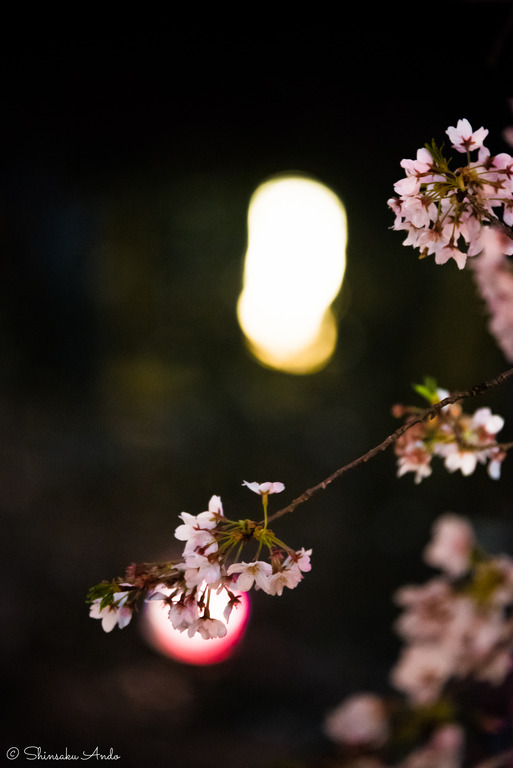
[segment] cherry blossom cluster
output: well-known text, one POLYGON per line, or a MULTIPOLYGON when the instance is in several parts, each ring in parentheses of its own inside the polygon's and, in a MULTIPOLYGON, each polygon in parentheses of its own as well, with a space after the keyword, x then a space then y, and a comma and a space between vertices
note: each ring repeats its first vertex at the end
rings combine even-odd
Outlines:
POLYGON ((505 555, 492 557, 483 553, 477 545, 473 528, 467 519, 451 513, 438 518, 433 528, 433 537, 424 552, 424 562, 441 572, 422 586, 406 586, 396 594, 396 602, 403 609, 395 628, 405 642, 405 646, 391 676, 394 687, 403 692, 412 703, 418 705, 431 704, 451 690, 451 684, 471 680, 499 686, 512 669, 513 639, 513 559, 505 555))
POLYGON ((129 566, 124 577, 111 582, 103 582, 90 590, 88 598, 91 618, 101 619, 103 628, 107 633, 117 625, 123 629, 130 621, 133 613, 147 600, 161 600, 168 611, 173 628, 192 636, 198 633, 205 639, 225 636, 231 611, 240 601, 238 594, 254 588, 270 595, 282 595, 284 588, 294 589, 311 568, 310 558, 311 550, 294 550, 280 540, 268 526, 268 496, 284 491, 284 484, 279 482, 258 483, 246 481, 242 484, 261 497, 264 515, 262 523, 247 519, 234 521, 225 517, 220 496, 211 496, 207 510, 195 516, 183 511, 180 516, 181 520, 174 533, 176 539, 184 543, 181 559, 164 563, 136 564, 129 566), (228 598, 222 621, 211 617, 209 607, 212 591, 225 594, 228 598), (252 543, 255 550, 254 557, 245 561, 240 559, 243 549, 252 543))
MULTIPOLYGON (((497 480, 500 476, 501 466, 512 443, 497 443, 496 436, 504 425, 503 417, 493 414, 488 407, 479 408, 473 415, 465 414, 459 404, 446 405, 432 418, 412 425, 396 442, 394 448, 398 461, 397 477, 410 472, 414 472, 414 480, 417 484, 432 473, 431 459, 435 456, 442 459, 445 467, 449 472, 460 470, 463 475, 467 476, 473 473, 478 464, 487 464, 487 470, 490 477, 497 480)), ((424 385, 419 385, 414 388, 433 405, 450 396, 448 391, 437 387, 434 380, 427 378, 424 385)), ((397 417, 411 418, 420 413, 422 409, 411 406, 395 405, 392 412, 397 417)))
POLYGON ((496 228, 490 228, 483 233, 483 249, 480 255, 469 263, 480 295, 486 304, 489 316, 489 330, 508 361, 513 363, 513 266, 510 259, 505 255, 508 245, 508 238, 496 228))
POLYGON ((510 233, 504 245, 506 254, 513 254, 513 233, 509 229, 513 224, 513 159, 507 152, 492 156, 483 143, 489 131, 482 127, 474 132, 468 120, 463 119, 446 130, 453 149, 466 156, 467 164, 451 170, 449 160, 443 155, 443 146, 439 147, 433 142, 418 150, 415 159, 402 159, 401 164, 406 176, 394 184, 395 195, 387 203, 395 214, 393 229, 407 232, 407 237, 402 243, 419 249, 421 258, 434 254, 436 264, 444 264, 452 258, 460 269, 464 268, 467 258, 479 254, 483 249, 483 234, 490 225, 497 224, 510 233), (477 151, 477 159, 471 161, 470 155, 477 151))
MULTIPOLYGON (((337 768, 462 768, 465 743, 464 729, 458 723, 443 723, 431 728, 427 737, 417 739, 422 744, 410 750, 405 757, 399 757, 405 750, 406 739, 402 739, 402 731, 407 732, 407 728, 401 726, 400 717, 406 718, 406 711, 401 711, 395 702, 394 711, 389 703, 376 694, 364 692, 350 696, 326 716, 324 727, 326 735, 336 746, 338 754, 338 762, 328 764, 337 768), (396 745, 395 740, 404 742, 396 745)), ((415 718, 410 711, 410 730, 415 730, 415 718)))
MULTIPOLYGON (((424 551, 424 562, 438 572, 424 584, 406 586, 397 592, 395 599, 401 610, 395 628, 405 644, 389 679, 400 696, 383 697, 367 692, 354 694, 329 713, 324 724, 325 732, 347 758, 339 764, 345 766, 359 765, 363 755, 373 756, 372 768, 428 766, 449 766, 477 765, 486 755, 485 740, 481 743, 482 754, 467 738, 469 731, 494 732, 498 745, 513 743, 513 722, 499 707, 513 681, 513 558, 506 555, 490 556, 478 546, 472 524, 465 518, 449 512, 435 521, 431 540, 424 551), (408 756, 396 761, 393 757, 406 752, 408 756), (478 704, 476 715, 471 714, 472 705, 478 704)), ((499 761, 495 765, 511 765, 499 761)))

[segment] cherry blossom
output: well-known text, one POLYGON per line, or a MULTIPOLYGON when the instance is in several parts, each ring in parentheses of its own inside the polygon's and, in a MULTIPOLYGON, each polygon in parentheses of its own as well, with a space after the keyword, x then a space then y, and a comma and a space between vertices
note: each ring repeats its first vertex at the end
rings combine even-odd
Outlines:
POLYGON ((187 630, 189 637, 193 637, 194 633, 198 633, 206 640, 225 636, 227 632, 227 626, 220 620, 207 617, 200 617, 190 624, 187 630))
POLYGON ((266 592, 268 591, 269 582, 269 578, 272 572, 272 567, 269 562, 259 561, 249 563, 241 562, 233 564, 228 567, 227 573, 229 576, 237 574, 236 587, 238 591, 247 591, 251 589, 254 584, 259 588, 266 592))
MULTIPOLYGON (((474 132, 468 120, 464 119, 446 130, 454 149, 461 153, 478 152, 478 159, 453 171, 448 161, 433 141, 431 149, 418 150, 416 160, 402 160, 401 165, 407 174, 393 185, 397 196, 390 199, 387 204, 395 214, 393 229, 407 232, 403 244, 419 249, 421 257, 434 255, 436 264, 442 265, 453 260, 459 269, 465 268, 468 258, 477 256, 485 248, 486 231, 491 224, 513 222, 513 159, 507 152, 492 156, 483 143, 489 131, 483 127, 474 132), (501 209, 504 221, 500 222, 498 208, 501 209)), ((505 238, 505 254, 513 254, 513 235, 505 238)))
POLYGON ((285 587, 292 589, 296 587, 303 577, 300 569, 296 565, 292 564, 288 567, 285 566, 271 575, 268 580, 267 593, 273 595, 277 595, 281 596, 285 587))
POLYGON ((467 254, 461 251, 459 247, 456 246, 452 240, 435 251, 435 263, 441 265, 445 264, 452 258, 456 263, 460 270, 464 268, 467 258, 467 254))
POLYGON ((488 453, 483 451, 478 453, 474 451, 465 450, 454 443, 445 444, 443 443, 437 443, 433 449, 434 453, 444 459, 444 465, 449 472, 454 472, 458 470, 465 476, 471 475, 474 471, 478 463, 485 463, 488 453))
POLYGON ((91 589, 88 595, 91 617, 101 619, 104 631, 111 631, 115 625, 126 626, 130 620, 134 609, 151 600, 162 600, 169 606, 169 620, 174 628, 191 636, 197 633, 206 639, 224 636, 232 609, 240 600, 235 591, 246 592, 253 588, 270 595, 281 595, 285 587, 294 588, 303 578, 303 573, 311 570, 311 550, 301 549, 295 550, 276 537, 267 524, 268 495, 284 490, 283 483, 245 483, 252 491, 260 495, 265 514, 264 523, 247 520, 231 520, 225 517, 220 496, 215 495, 210 498, 207 510, 196 515, 183 512, 179 515, 181 522, 175 529, 175 538, 184 543, 181 559, 163 563, 133 564, 127 568, 124 581, 103 582, 91 589), (226 592, 227 604, 223 614, 224 621, 211 619, 209 612, 210 597, 213 590, 226 592), (243 548, 250 543, 257 546, 259 559, 248 562, 240 558, 243 548), (120 591, 120 587, 130 587, 130 591, 120 591))
POLYGON ((173 602, 169 611, 169 618, 174 628, 180 631, 184 631, 190 627, 199 617, 199 608, 194 598, 188 597, 177 602, 173 602))
POLYGON ((291 564, 295 564, 301 572, 308 572, 312 569, 310 558, 312 553, 312 549, 306 550, 304 548, 288 555, 286 559, 283 564, 285 568, 289 567, 291 564))
POLYGON ((231 614, 233 609, 239 606, 241 601, 239 596, 229 593, 229 598, 228 602, 223 611, 223 617, 226 623, 228 624, 231 614))
MULTIPOLYGON (((509 715, 498 716, 497 701, 510 699, 509 690, 513 672, 513 618, 510 613, 513 602, 513 559, 507 555, 492 556, 477 547, 475 534, 469 520, 453 513, 447 513, 434 522, 432 539, 424 553, 424 559, 430 564, 441 569, 442 573, 424 584, 403 586, 394 597, 401 610, 395 628, 404 643, 389 679, 399 696, 378 697, 367 692, 350 696, 325 717, 324 728, 326 735, 335 742, 342 755, 342 765, 371 765, 375 768, 392 768, 387 759, 399 745, 401 757, 395 768, 461 768, 473 699, 477 695, 479 711, 471 726, 488 738, 491 732, 507 734, 505 744, 511 741, 509 715)), ((490 424, 491 414, 482 413, 475 421, 490 424)), ((492 762, 497 765, 510 765, 510 757, 492 762)))
POLYGON ((222 516, 224 515, 221 497, 217 495, 213 495, 210 499, 208 505, 208 510, 212 515, 217 516, 222 516))
POLYGON ((454 605, 452 588, 450 583, 446 578, 440 577, 421 585, 402 587, 395 595, 395 602, 404 609, 395 624, 395 628, 399 635, 409 642, 438 642, 443 638, 454 611, 454 605))
POLYGON ((450 126, 446 131, 454 149, 461 153, 472 151, 478 149, 483 146, 483 142, 490 131, 482 127, 473 132, 471 125, 467 119, 459 119, 456 127, 450 126))
POLYGON ((489 461, 487 470, 489 475, 491 479, 498 480, 501 474, 502 464, 507 455, 505 451, 500 451, 500 450, 492 456, 489 461))
POLYGON ((190 548, 192 548, 210 543, 214 540, 212 534, 212 530, 216 527, 217 523, 209 512, 203 512, 196 516, 183 512, 180 516, 184 523, 175 529, 175 538, 188 542, 190 548))
POLYGON ((478 438, 484 441, 489 440, 494 437, 504 426, 504 420, 501 416, 492 414, 491 410, 487 407, 484 407, 477 410, 472 417, 471 427, 476 431, 478 438))
POLYGON ((204 582, 210 585, 217 584, 221 578, 221 566, 216 556, 210 557, 197 553, 187 554, 185 562, 177 565, 178 568, 183 570, 185 582, 188 589, 192 589, 196 586, 200 585, 204 582))
POLYGON ((408 174, 415 174, 420 178, 421 176, 425 177, 430 171, 433 164, 433 157, 427 148, 422 148, 417 151, 416 160, 403 159, 400 164, 406 170, 408 174))
POLYGON ((474 676, 477 680, 500 684, 511 667, 511 650, 512 630, 511 621, 505 621, 503 611, 495 609, 490 602, 485 611, 478 609, 473 599, 463 597, 455 600, 455 611, 447 632, 448 647, 452 646, 455 663, 454 672, 460 678, 474 676))
MULTIPOLYGON (((504 419, 487 408, 480 408, 471 416, 464 413, 460 405, 450 404, 443 407, 435 417, 415 424, 396 440, 394 448, 397 458, 397 476, 400 477, 410 472, 414 472, 414 480, 417 485, 432 474, 432 460, 434 456, 441 458, 447 471, 452 472, 460 470, 464 476, 468 476, 474 472, 478 464, 488 464, 488 474, 493 479, 500 478, 501 466, 511 445, 499 444, 496 439, 497 433, 504 427, 504 419)), ((431 382, 429 386, 423 385, 414 388, 433 405, 445 399, 449 394, 447 390, 440 388, 431 382)), ((393 414, 398 417, 407 417, 419 411, 413 407, 397 405, 393 409, 393 414)))
MULTIPOLYGON (((473 275, 479 293, 486 305, 489 316, 489 330, 509 362, 513 362, 513 274, 510 262, 506 255, 508 250, 509 240, 504 234, 495 228, 488 228, 483 234, 482 240, 483 250, 471 263, 473 275)), ((513 219, 508 219, 505 212, 504 219, 509 225, 513 225, 513 219)))
POLYGON ((468 570, 472 553, 475 545, 475 536, 472 526, 466 518, 453 514, 446 514, 439 518, 433 526, 433 538, 424 551, 424 561, 431 566, 439 568, 453 577, 461 576, 468 570))
POLYGON ((273 494, 282 492, 285 488, 284 484, 280 482, 267 482, 263 483, 251 482, 243 481, 243 486, 247 487, 255 493, 262 495, 267 494, 273 494))
POLYGON ((434 703, 440 696, 443 688, 452 675, 454 667, 454 658, 443 643, 423 643, 409 645, 404 648, 397 663, 391 672, 390 679, 393 686, 407 695, 410 700, 417 705, 424 705, 434 703))
POLYGON ((453 442, 439 441, 433 445, 433 453, 444 458, 444 465, 449 472, 460 470, 465 477, 473 473, 478 463, 484 464, 489 460, 494 463, 489 470, 490 477, 497 479, 500 475, 500 466, 505 454, 496 443, 495 436, 502 428, 505 420, 500 416, 492 414, 489 408, 481 408, 470 418, 462 415, 458 421, 458 432, 453 442))
POLYGON ((436 218, 437 210, 436 206, 429 196, 425 196, 413 195, 415 196, 406 197, 403 202, 401 208, 401 213, 411 224, 414 230, 420 230, 429 226, 431 221, 436 218))
POLYGON ((493 685, 500 685, 510 671, 513 648, 513 620, 508 609, 513 603, 513 561, 506 556, 492 557, 482 552, 476 560, 473 556, 476 547, 475 534, 468 519, 449 513, 440 517, 433 526, 433 538, 424 551, 424 560, 430 565, 441 569, 444 574, 420 586, 408 586, 398 591, 395 601, 404 609, 396 624, 396 631, 407 642, 391 675, 392 684, 417 705, 432 703, 443 695, 445 688, 453 680, 485 681, 493 685))
POLYGON ((325 733, 334 741, 350 745, 362 745, 374 747, 384 745, 389 733, 389 724, 385 706, 381 698, 371 693, 360 693, 349 697, 326 717, 324 725, 325 733))
POLYGON ((431 736, 427 744, 415 750, 401 762, 398 768, 461 768, 464 754, 465 740, 464 728, 454 723, 450 723, 438 727, 431 736))
POLYGON ((132 617, 132 610, 124 605, 130 592, 117 592, 115 601, 112 605, 108 605, 103 608, 100 608, 102 600, 98 599, 94 600, 90 606, 90 618, 101 619, 103 630, 108 633, 112 631, 117 624, 121 630, 129 624, 132 617))
POLYGON ((423 478, 429 477, 432 473, 431 462, 431 453, 425 448, 424 443, 420 440, 415 440, 410 443, 405 451, 400 456, 398 462, 398 467, 397 476, 400 477, 408 472, 415 472, 414 483, 419 484, 423 478))

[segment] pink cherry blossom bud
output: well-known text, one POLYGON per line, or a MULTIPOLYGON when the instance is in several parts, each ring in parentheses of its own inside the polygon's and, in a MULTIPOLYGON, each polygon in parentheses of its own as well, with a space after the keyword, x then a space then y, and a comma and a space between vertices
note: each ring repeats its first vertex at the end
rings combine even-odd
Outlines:
POLYGON ((213 495, 209 501, 208 511, 214 514, 223 515, 223 508, 220 496, 213 495))

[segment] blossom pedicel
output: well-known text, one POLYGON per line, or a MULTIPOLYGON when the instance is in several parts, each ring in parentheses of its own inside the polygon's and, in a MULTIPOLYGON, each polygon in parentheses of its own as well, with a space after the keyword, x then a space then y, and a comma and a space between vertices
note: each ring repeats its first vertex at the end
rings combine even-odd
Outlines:
POLYGON ((218 594, 224 591, 229 599, 223 616, 227 624, 232 609, 240 602, 236 592, 246 592, 253 588, 271 595, 282 595, 284 588, 295 588, 309 569, 311 550, 294 550, 279 539, 267 525, 268 496, 284 491, 283 483, 243 483, 246 487, 261 496, 265 519, 261 524, 248 519, 233 521, 225 517, 220 496, 211 496, 207 510, 195 516, 185 512, 180 515, 182 522, 175 530, 175 538, 185 543, 181 560, 162 563, 131 565, 122 579, 102 583, 91 589, 88 596, 91 617, 102 620, 102 628, 108 633, 117 625, 123 629, 130 621, 133 613, 147 600, 161 600, 169 613, 169 618, 174 628, 191 636, 197 633, 205 639, 224 637, 227 630, 225 622, 210 616, 209 606, 212 589, 218 594), (247 562, 239 559, 244 547, 251 543, 256 545, 255 558, 247 562), (265 552, 268 559, 262 559, 265 552))

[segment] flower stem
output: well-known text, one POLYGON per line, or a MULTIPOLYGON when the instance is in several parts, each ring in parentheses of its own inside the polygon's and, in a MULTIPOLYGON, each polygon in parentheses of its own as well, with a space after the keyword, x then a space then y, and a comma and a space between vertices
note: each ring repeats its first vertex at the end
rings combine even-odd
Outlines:
POLYGON ((268 514, 267 510, 268 506, 268 494, 263 492, 262 497, 262 503, 264 511, 264 523, 263 530, 267 530, 268 520, 268 514))

